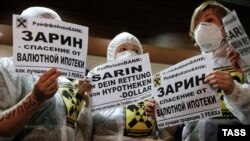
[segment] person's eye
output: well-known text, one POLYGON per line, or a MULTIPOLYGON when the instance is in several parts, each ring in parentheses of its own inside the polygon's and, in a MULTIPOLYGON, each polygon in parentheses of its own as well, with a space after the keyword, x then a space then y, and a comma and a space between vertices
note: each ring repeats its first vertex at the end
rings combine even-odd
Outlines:
POLYGON ((123 52, 127 50, 126 48, 121 48, 120 47, 119 52, 123 52))
POLYGON ((137 49, 133 51, 137 54, 139 54, 139 50, 138 51, 137 49))
POLYGON ((214 18, 208 18, 207 17, 206 22, 213 23, 215 21, 214 18))
POLYGON ((206 21, 210 23, 214 21, 212 19, 208 19, 208 20, 206 21))

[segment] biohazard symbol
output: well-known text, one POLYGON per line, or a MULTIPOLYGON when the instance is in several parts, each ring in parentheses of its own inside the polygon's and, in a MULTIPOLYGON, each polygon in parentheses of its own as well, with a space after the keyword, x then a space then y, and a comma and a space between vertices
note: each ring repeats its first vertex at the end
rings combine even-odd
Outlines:
POLYGON ((139 134, 143 134, 144 135, 150 133, 152 129, 155 122, 156 121, 152 120, 149 121, 144 110, 145 106, 147 102, 147 100, 143 101, 136 104, 127 106, 126 109, 126 127, 125 132, 128 134, 134 132, 133 135, 138 134, 135 136, 139 136, 139 134), (141 132, 138 132, 139 131, 141 132))
POLYGON ((59 86, 59 90, 60 92, 66 107, 67 117, 67 124, 72 127, 75 127, 75 123, 78 116, 80 112, 83 105, 83 101, 81 97, 77 92, 76 88, 70 83, 64 83, 64 84, 59 86))
POLYGON ((153 82, 155 88, 156 87, 157 87, 161 85, 160 82, 160 74, 158 73, 154 75, 154 84, 153 82))
POLYGON ((23 18, 17 18, 17 28, 27 28, 27 19, 23 18))

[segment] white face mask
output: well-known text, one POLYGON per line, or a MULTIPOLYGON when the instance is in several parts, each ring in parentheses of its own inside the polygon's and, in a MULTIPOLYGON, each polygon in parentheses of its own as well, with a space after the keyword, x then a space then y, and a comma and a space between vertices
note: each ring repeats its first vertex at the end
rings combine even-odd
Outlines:
POLYGON ((126 50, 128 51, 124 51, 120 53, 117 53, 116 58, 115 56, 115 60, 119 60, 124 59, 138 55, 136 53, 130 50, 126 50))
POLYGON ((194 32, 196 42, 199 46, 201 50, 201 51, 206 52, 206 53, 215 51, 220 45, 221 44, 223 39, 222 35, 221 28, 216 25, 217 24, 205 22, 202 22, 198 24, 194 32))

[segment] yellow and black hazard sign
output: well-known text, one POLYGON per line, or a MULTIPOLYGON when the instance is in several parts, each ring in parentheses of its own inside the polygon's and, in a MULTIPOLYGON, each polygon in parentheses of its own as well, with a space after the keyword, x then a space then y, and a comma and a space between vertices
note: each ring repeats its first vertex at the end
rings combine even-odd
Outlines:
POLYGON ((75 124, 78 116, 84 103, 83 99, 82 98, 77 92, 76 88, 75 87, 72 83, 68 82, 67 83, 63 83, 59 84, 59 91, 62 97, 65 104, 67 115, 67 125, 71 127, 75 128, 75 124))
POLYGON ((155 120, 149 120, 149 118, 147 117, 144 109, 146 105, 147 101, 146 99, 145 101, 144 101, 131 105, 125 107, 125 123, 124 136, 137 137, 141 137, 150 135, 154 126, 155 122, 155 120))

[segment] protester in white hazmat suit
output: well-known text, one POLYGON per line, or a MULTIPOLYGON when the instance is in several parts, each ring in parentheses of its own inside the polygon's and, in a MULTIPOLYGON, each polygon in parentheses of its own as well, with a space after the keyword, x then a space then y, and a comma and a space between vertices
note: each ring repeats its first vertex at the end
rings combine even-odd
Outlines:
MULTIPOLYGON (((77 91, 73 84, 67 79, 63 77, 59 77, 61 73, 56 70, 58 69, 52 68, 45 73, 38 77, 30 75, 19 75, 14 72, 13 65, 13 57, 8 58, 0 58, 0 140, 3 141, 7 140, 20 141, 18 140, 27 141, 65 141, 84 140, 83 135, 85 131, 78 128, 76 122, 78 114, 83 114, 84 110, 82 107, 84 103, 84 93, 90 90, 90 86, 87 82, 83 81, 80 84, 79 90, 77 91), (67 107, 65 106, 74 108, 69 115, 67 107), (74 102, 64 102, 66 97, 74 102)), ((22 16, 43 18, 61 20, 61 19, 57 13, 50 9, 42 7, 30 7, 22 12, 22 16)), ((79 121, 82 125, 86 119, 82 118, 79 121)))
MULTIPOLYGON (((225 105, 230 112, 242 122, 240 123, 246 124, 250 124, 250 105, 249 101, 250 99, 250 95, 248 94, 250 91, 249 82, 250 78, 249 75, 244 74, 241 72, 243 72, 239 67, 238 61, 239 59, 236 54, 229 45, 229 44, 225 39, 225 32, 223 28, 222 27, 224 25, 219 25, 221 28, 222 36, 221 36, 214 34, 212 42, 215 44, 216 40, 217 41, 219 42, 222 38, 222 46, 214 49, 215 68, 220 67, 220 65, 224 67, 227 66, 231 65, 234 70, 230 70, 231 74, 227 72, 215 71, 207 75, 207 77, 205 81, 214 87, 223 90, 224 94, 224 99, 225 105), (226 45, 227 46, 223 48, 223 43, 224 41, 226 45), (241 73, 243 78, 240 78, 241 73), (238 76, 232 74, 237 74, 238 72, 238 76), (219 56, 223 56, 223 58, 221 57, 219 56), (220 64, 224 64, 224 66, 222 65, 220 64), (227 58, 224 57, 227 56, 227 58), (227 63, 230 62, 230 64, 227 63)), ((210 33, 207 31, 199 31, 199 29, 197 26, 196 31, 197 35, 195 35, 196 41, 199 46, 199 44, 197 41, 199 38, 199 33, 210 33)), ((229 10, 224 7, 228 14, 230 12, 229 10)), ((206 45, 206 42, 202 43, 206 45)))
MULTIPOLYGON (((164 130, 160 131, 156 131, 155 125, 155 121, 150 119, 145 115, 144 108, 146 104, 146 101, 144 101, 130 106, 131 107, 135 107, 136 110, 129 114, 128 110, 130 109, 129 106, 110 109, 93 114, 93 141, 125 141, 146 140, 170 140, 173 138, 164 130), (126 122, 126 120, 130 115, 130 119, 133 119, 130 125, 136 128, 127 130, 127 126, 130 122, 126 122), (146 121, 147 127, 144 126, 138 129, 138 124, 144 125, 146 121), (135 118, 136 114, 137 115, 143 118, 137 119, 135 118), (135 136, 128 136, 132 134, 135 136)), ((142 46, 139 40, 135 36, 131 34, 126 32, 122 32, 112 39, 108 46, 107 53, 107 62, 116 61, 114 60, 125 59, 137 55, 143 54, 142 46)), ((96 73, 95 68, 88 73, 89 80, 96 73)))
MULTIPOLYGON (((204 1, 200 6, 196 8, 193 14, 191 21, 190 32, 190 36, 195 39, 196 43, 201 49, 202 53, 206 53, 213 52, 214 71, 208 74, 207 75, 204 81, 213 87, 217 92, 220 98, 221 102, 222 116, 209 119, 203 119, 198 121, 185 124, 183 131, 181 135, 183 141, 214 141, 218 140, 217 136, 218 130, 217 132, 218 125, 233 124, 241 124, 240 120, 233 115, 225 106, 224 101, 232 93, 236 92, 235 89, 235 83, 238 83, 232 78, 235 77, 239 82, 243 82, 243 77, 242 73, 234 71, 229 60, 227 59, 226 50, 229 46, 228 42, 225 39, 226 35, 223 27, 222 18, 230 12, 226 7, 215 1, 204 1), (231 72, 226 72, 229 70, 231 72), (230 75, 234 75, 233 77, 230 75)), ((155 101, 151 99, 146 108, 147 114, 150 116, 154 117, 155 101)), ((226 101, 227 105, 230 101, 226 101)))

